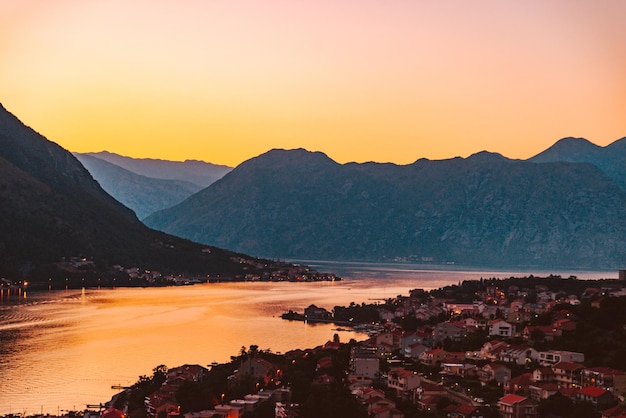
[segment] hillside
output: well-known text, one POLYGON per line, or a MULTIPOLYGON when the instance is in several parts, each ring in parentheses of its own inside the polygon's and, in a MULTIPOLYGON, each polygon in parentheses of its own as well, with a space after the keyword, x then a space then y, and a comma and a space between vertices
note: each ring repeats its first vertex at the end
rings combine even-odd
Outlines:
POLYGON ((439 161, 420 160, 405 166, 372 163, 339 165, 321 153, 299 150, 274 150, 243 163, 223 178, 175 207, 157 213, 144 220, 149 226, 188 238, 261 256, 304 259, 356 260, 405 260, 441 263, 450 262, 471 266, 563 267, 580 268, 595 267, 612 268, 626 263, 626 194, 616 183, 591 164, 555 163, 537 163, 509 160, 497 154, 480 153, 465 159, 458 158, 439 161))
POLYGON ((187 160, 182 162, 157 159, 141 158, 134 158, 123 156, 105 151, 81 154, 101 159, 139 175, 157 179, 175 180, 189 182, 196 184, 201 188, 206 187, 222 177, 232 169, 231 167, 213 164, 202 161, 194 160, 187 160))
POLYGON ((538 163, 555 162, 581 162, 593 164, 614 180, 626 191, 626 138, 623 138, 603 147, 598 146, 583 138, 570 138, 562 138, 551 147, 537 155, 529 159, 529 161, 538 163))
POLYGON ((138 218, 142 219, 154 212, 174 206, 201 189, 197 184, 186 181, 178 180, 157 179, 137 174, 116 165, 87 154, 75 154, 76 157, 106 192, 135 212, 138 218))
POLYGON ((110 277, 112 266, 136 267, 170 273, 232 276, 254 271, 251 258, 216 248, 198 244, 149 229, 138 220, 133 212, 118 202, 105 192, 72 154, 27 127, 0 105, 0 277, 14 280, 26 278, 30 281, 61 282, 67 276, 110 277), (58 262, 72 258, 84 258, 93 262, 93 267, 86 271, 68 271, 58 262), (241 262, 249 259, 251 263, 241 262))

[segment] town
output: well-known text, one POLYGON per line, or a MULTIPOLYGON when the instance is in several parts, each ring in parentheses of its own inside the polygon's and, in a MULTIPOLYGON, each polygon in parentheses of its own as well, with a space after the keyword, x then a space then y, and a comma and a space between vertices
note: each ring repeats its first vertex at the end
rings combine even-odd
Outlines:
POLYGON ((430 291, 419 289, 373 304, 352 304, 330 310, 310 304, 301 315, 292 311, 282 318, 290 320, 333 322, 342 327, 349 326, 368 335, 363 341, 342 342, 337 335, 319 347, 280 354, 255 346, 245 347, 226 364, 186 365, 169 369, 163 365, 155 368, 153 376, 142 376, 136 384, 123 390, 95 412, 84 412, 85 417, 128 418, 363 417, 383 418, 444 417, 455 418, 626 417, 626 271, 621 270, 618 280, 581 280, 556 276, 472 280, 430 291))

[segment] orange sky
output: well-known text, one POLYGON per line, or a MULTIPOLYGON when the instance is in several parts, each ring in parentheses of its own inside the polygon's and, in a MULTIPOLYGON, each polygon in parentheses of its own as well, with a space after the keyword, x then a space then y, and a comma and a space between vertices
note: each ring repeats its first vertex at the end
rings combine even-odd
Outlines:
POLYGON ((0 102, 21 120, 68 150, 82 152, 107 150, 129 156, 178 160, 198 159, 232 166, 272 148, 303 148, 324 152, 338 162, 367 161, 410 163, 419 158, 442 159, 488 150, 513 158, 529 158, 565 136, 579 136, 604 146, 626 135, 626 1, 532 0, 427 1, 409 0, 251 0, 169 1, 0 0, 0 102))

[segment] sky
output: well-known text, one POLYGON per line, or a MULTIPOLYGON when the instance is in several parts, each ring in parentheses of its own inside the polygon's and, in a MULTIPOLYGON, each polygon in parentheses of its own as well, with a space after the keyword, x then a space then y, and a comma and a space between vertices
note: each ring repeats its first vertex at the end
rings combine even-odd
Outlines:
POLYGON ((466 156, 485 150, 525 160, 566 136, 583 137, 602 147, 626 135, 626 0, 475 0, 261 0, 120 0, 0 0, 0 103, 30 127, 72 152, 95 152, 105 150, 136 158, 195 159, 233 166, 273 148, 301 148, 323 152, 339 163, 372 161, 408 164, 420 158, 439 159, 466 156))

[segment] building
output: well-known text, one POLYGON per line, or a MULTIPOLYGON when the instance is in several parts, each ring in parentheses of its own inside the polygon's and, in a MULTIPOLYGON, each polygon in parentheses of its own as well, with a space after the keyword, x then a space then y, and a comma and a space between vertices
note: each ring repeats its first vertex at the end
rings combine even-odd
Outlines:
POLYGON ((351 357, 351 361, 352 369, 355 375, 372 379, 377 378, 379 374, 379 360, 376 348, 369 348, 361 346, 357 346, 352 350, 351 357))
POLYGON ((601 388, 593 386, 588 386, 579 390, 576 396, 577 400, 582 401, 586 401, 592 403, 598 410, 609 408, 607 407, 613 406, 614 398, 611 392, 601 388))
POLYGON ((557 363, 562 361, 567 362, 583 363, 585 359, 584 353, 573 352, 560 350, 549 350, 545 351, 539 352, 539 363, 543 366, 552 366, 557 363))
POLYGON ((389 371, 387 378, 387 387, 391 389, 395 389, 399 395, 408 395, 409 392, 419 387, 421 379, 417 372, 412 371, 401 368, 397 368, 389 371))
POLYGON ((511 380, 511 370, 504 365, 495 363, 490 363, 492 364, 487 364, 478 370, 478 377, 483 385, 491 381, 495 381, 500 384, 504 384, 511 380))
POLYGON ((508 363, 513 363, 519 365, 524 365, 538 359, 539 356, 537 351, 533 347, 522 346, 508 345, 500 351, 498 357, 500 361, 508 363))
POLYGON ((559 386, 559 388, 564 388, 581 387, 581 376, 584 366, 580 364, 571 362, 560 362, 552 366, 553 371, 555 375, 555 381, 559 386))
POLYGON ((445 350, 439 348, 437 349, 429 350, 424 352, 419 356, 419 360, 421 364, 432 367, 437 366, 449 355, 445 350))
POLYGON ((508 394, 498 400, 498 409, 501 418, 538 418, 538 404, 534 401, 526 397, 513 394, 508 394))
POLYGON ((511 324, 505 321, 501 320, 493 320, 489 325, 489 336, 496 336, 505 338, 509 338, 513 336, 515 332, 515 327, 511 324))
POLYGON ((433 331, 433 340, 435 344, 441 344, 444 340, 449 339, 453 341, 460 341, 465 335, 465 324, 462 322, 441 322, 436 325, 433 331))

